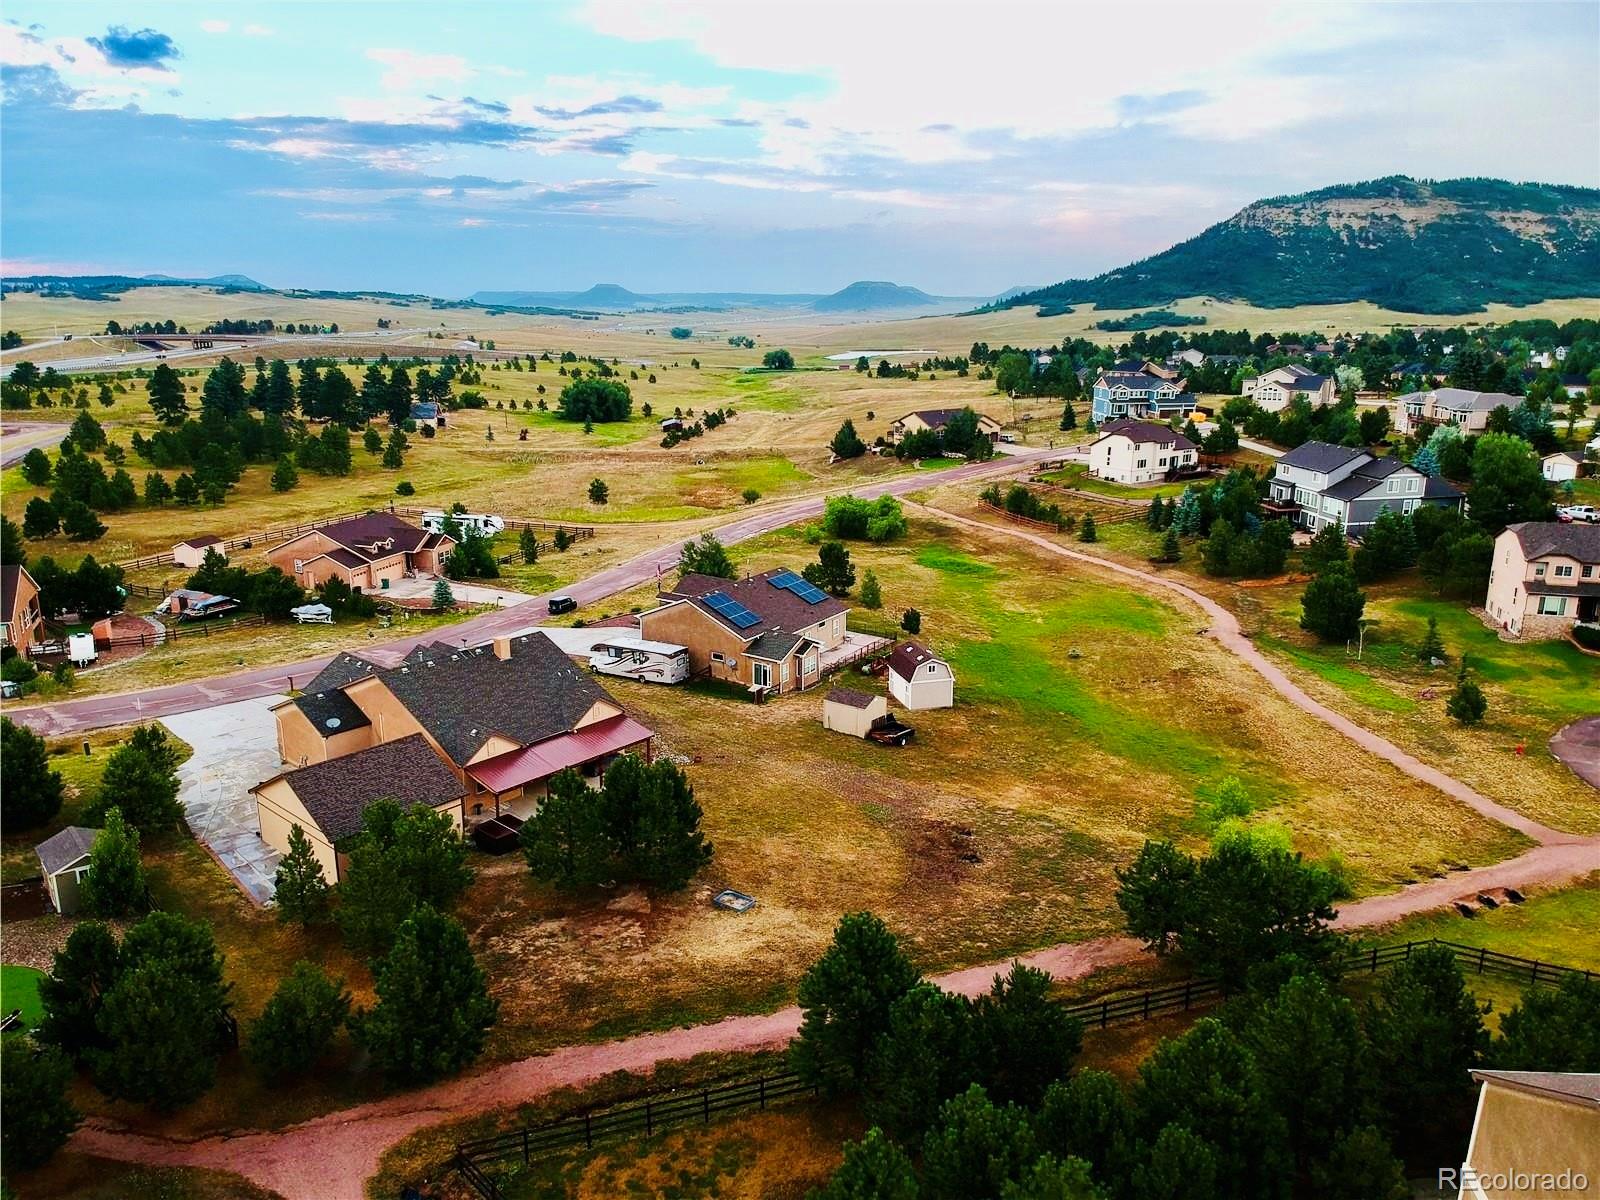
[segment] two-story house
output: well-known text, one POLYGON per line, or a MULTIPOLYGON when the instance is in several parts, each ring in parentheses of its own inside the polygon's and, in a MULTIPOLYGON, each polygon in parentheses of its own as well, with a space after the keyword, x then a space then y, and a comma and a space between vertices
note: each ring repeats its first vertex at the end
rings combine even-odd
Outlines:
POLYGON ((11 646, 25 659, 28 655, 31 647, 39 642, 43 623, 43 617, 38 586, 26 569, 18 564, 7 564, 0 568, 0 593, 4 594, 0 602, 0 646, 11 646))
POLYGON ((660 606, 638 616, 640 637, 688 647, 691 672, 761 692, 785 693, 810 687, 820 680, 823 656, 846 641, 848 606, 787 569, 776 569, 734 581, 701 574, 684 574, 673 589, 662 593, 660 606))
POLYGON ((1144 370, 1113 370, 1100 372, 1092 386, 1091 417, 1098 424, 1118 418, 1147 418, 1158 421, 1166 421, 1176 416, 1186 418, 1193 414, 1196 402, 1194 395, 1184 391, 1181 381, 1161 378, 1144 370))
POLYGON ((1600 623, 1600 525, 1551 522, 1525 522, 1508 526, 1496 538, 1485 608, 1491 619, 1512 638, 1546 639, 1564 637, 1576 623, 1600 623))
POLYGON ((1516 408, 1521 402, 1520 398, 1505 393, 1483 392, 1457 388, 1442 387, 1429 390, 1403 394, 1395 400, 1395 426, 1400 433, 1409 435, 1425 432, 1431 427, 1446 424, 1458 426, 1464 434, 1484 432, 1489 416, 1496 407, 1516 408))
POLYGON ((1428 477, 1395 457, 1375 457, 1365 450, 1316 441, 1304 443, 1276 460, 1264 508, 1289 518, 1293 524, 1314 533, 1330 524, 1343 528, 1350 536, 1359 538, 1384 508, 1406 514, 1425 504, 1461 508, 1464 495, 1445 480, 1428 477))
POLYGON ((1332 404, 1336 398, 1336 381, 1330 376, 1322 376, 1302 366, 1291 364, 1242 380, 1241 393, 1252 398, 1260 409, 1270 412, 1281 411, 1298 397, 1304 397, 1314 405, 1332 404))
POLYGON ((1185 435, 1165 425, 1139 420, 1117 419, 1103 424, 1101 434, 1089 449, 1089 472, 1097 477, 1125 484, 1141 484, 1175 477, 1179 472, 1195 467, 1198 457, 1198 447, 1185 435))

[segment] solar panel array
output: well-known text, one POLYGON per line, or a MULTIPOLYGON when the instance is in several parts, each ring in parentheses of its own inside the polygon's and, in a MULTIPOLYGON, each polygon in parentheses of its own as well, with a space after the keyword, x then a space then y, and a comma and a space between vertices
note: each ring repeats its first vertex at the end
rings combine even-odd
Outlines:
POLYGON ((717 591, 703 596, 705 603, 721 616, 740 629, 749 628, 759 623, 760 618, 754 613, 723 592, 717 591))
POLYGON ((825 593, 792 571, 784 570, 767 578, 768 582, 773 586, 782 590, 789 590, 808 604, 816 604, 827 598, 825 593))

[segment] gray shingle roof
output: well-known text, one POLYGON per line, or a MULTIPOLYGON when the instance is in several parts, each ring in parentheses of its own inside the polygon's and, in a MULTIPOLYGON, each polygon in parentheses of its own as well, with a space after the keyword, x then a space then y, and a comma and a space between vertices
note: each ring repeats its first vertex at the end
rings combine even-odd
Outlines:
POLYGON ((442 762, 419 733, 285 773, 284 778, 328 840, 335 842, 359 831, 363 812, 375 801, 391 799, 405 809, 421 804, 433 807, 462 798, 467 792, 458 777, 442 762))
POLYGON ((36 846, 35 850, 45 875, 52 875, 78 862, 89 855, 94 841, 100 830, 86 827, 68 826, 36 846))
POLYGON ((341 688, 357 679, 376 673, 380 669, 372 663, 353 654, 340 652, 303 688, 305 692, 312 693, 341 688))
POLYGON ((878 698, 870 694, 854 689, 846 687, 834 687, 829 690, 825 697, 827 701, 841 704, 858 709, 866 709, 878 698))
POLYGON ((341 689, 332 689, 318 692, 309 692, 294 699, 293 703, 307 718, 322 737, 326 738, 343 731, 368 726, 370 722, 367 716, 341 689))
POLYGON ((1283 455, 1278 461, 1282 464, 1318 473, 1328 473, 1358 457, 1365 456, 1367 452, 1363 450, 1319 441, 1309 441, 1283 455))
POLYGON ((751 657, 774 661, 781 661, 793 654, 796 648, 807 639, 798 634, 781 631, 771 631, 762 634, 746 647, 746 654, 751 657))
POLYGON ((1600 525, 1553 522, 1525 522, 1508 526, 1507 531, 1516 535, 1526 557, 1530 559, 1550 554, 1562 554, 1586 563, 1600 563, 1600 525))
POLYGON ((587 673, 580 670, 549 638, 538 632, 512 639, 510 659, 500 660, 488 646, 466 651, 434 646, 431 654, 380 674, 383 682, 457 764, 465 764, 490 736, 499 734, 523 746, 570 731, 596 702, 616 703, 587 673))

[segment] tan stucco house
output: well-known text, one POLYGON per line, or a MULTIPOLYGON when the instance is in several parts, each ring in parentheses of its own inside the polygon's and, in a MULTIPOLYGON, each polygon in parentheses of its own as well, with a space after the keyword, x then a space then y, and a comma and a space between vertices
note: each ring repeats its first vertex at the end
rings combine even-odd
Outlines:
POLYGON ((1552 522, 1525 522, 1509 526, 1496 537, 1485 610, 1502 632, 1514 638, 1545 639, 1565 637, 1574 624, 1600 622, 1600 525, 1552 522))
POLYGON ((225 545, 219 535, 203 534, 194 536, 176 544, 171 551, 174 565, 191 569, 199 569, 208 551, 214 551, 226 558, 225 545))
MULTIPOLYGON (((922 410, 909 413, 890 423, 887 434, 887 442, 897 445, 906 435, 921 431, 936 431, 944 429, 951 419, 965 410, 958 408, 922 410)), ((977 424, 979 433, 987 437, 991 443, 998 441, 1002 428, 1000 423, 986 414, 979 412, 977 424)))
POLYGON ((449 809, 462 829, 505 814, 524 819, 535 812, 552 775, 571 767, 596 784, 615 755, 631 752, 650 758, 652 731, 625 714, 621 706, 544 635, 532 632, 468 650, 442 643, 417 647, 397 666, 384 669, 355 655, 341 654, 308 683, 303 694, 274 706, 280 754, 289 770, 255 787, 261 836, 283 853, 291 825, 298 823, 330 855, 342 828, 380 798, 449 809))
POLYGON ((1456 1183, 1459 1200, 1549 1200, 1553 1197, 1586 1195, 1600 1183, 1600 1075, 1535 1071, 1473 1070, 1472 1077, 1482 1085, 1467 1154, 1456 1180, 1440 1179, 1441 1184, 1456 1183))
POLYGON ((26 657, 31 647, 40 641, 43 619, 39 587, 25 568, 16 564, 0 565, 0 646, 13 646, 21 656, 26 657))
POLYGON ((735 581, 692 573, 682 576, 673 590, 662 592, 660 606, 638 616, 641 637, 688 647, 691 673, 743 686, 752 691, 784 693, 810 687, 821 679, 821 655, 844 642, 849 606, 809 584, 792 570, 776 569, 735 581))
POLYGON ((1447 424, 1459 427, 1463 433, 1482 433, 1487 427, 1489 416, 1497 407, 1517 408, 1522 398, 1503 393, 1484 392, 1448 387, 1403 394, 1396 399, 1396 429, 1403 434, 1418 434, 1434 426, 1447 424))
POLYGON ((267 551, 268 561, 309 590, 329 579, 339 579, 353 589, 371 591, 387 589, 393 582, 411 574, 438 575, 455 542, 449 535, 427 532, 390 513, 370 512, 362 516, 302 533, 267 551))
POLYGON ((1332 404, 1337 397, 1336 382, 1333 377, 1320 375, 1302 366, 1289 364, 1240 381, 1242 394, 1251 397, 1259 408, 1269 412, 1281 411, 1298 397, 1303 397, 1314 405, 1332 404))

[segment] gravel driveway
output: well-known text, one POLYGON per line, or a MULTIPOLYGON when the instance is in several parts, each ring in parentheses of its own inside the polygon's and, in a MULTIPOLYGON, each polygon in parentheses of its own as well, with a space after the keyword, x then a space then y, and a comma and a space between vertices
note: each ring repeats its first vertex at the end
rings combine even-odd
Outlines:
POLYGON ((258 836, 256 806, 249 789, 281 771, 275 721, 269 708, 283 699, 282 695, 241 701, 163 718, 163 725, 193 748, 193 755, 179 768, 180 794, 190 828, 201 842, 208 846, 253 901, 261 905, 272 899, 278 855, 258 836))

